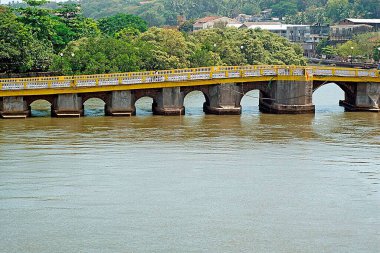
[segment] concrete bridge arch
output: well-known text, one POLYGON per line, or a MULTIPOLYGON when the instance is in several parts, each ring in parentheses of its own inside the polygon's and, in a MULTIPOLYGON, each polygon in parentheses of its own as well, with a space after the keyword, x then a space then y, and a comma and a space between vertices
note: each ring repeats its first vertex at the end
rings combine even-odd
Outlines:
POLYGON ((355 101, 356 93, 356 88, 357 84, 355 83, 337 82, 319 82, 315 81, 314 83, 313 81, 313 94, 319 89, 325 85, 334 84, 337 86, 344 92, 346 102, 347 101, 351 101, 351 102, 355 101))

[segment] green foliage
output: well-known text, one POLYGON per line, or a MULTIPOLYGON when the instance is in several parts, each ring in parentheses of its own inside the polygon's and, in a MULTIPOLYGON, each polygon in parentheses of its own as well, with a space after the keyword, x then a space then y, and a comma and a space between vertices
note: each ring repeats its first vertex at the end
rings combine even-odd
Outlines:
POLYGON ((41 6, 47 3, 49 1, 45 0, 23 0, 24 2, 30 6, 37 7, 37 6, 41 6))
POLYGON ((183 23, 179 26, 179 31, 184 32, 192 32, 193 30, 193 25, 195 22, 195 20, 191 19, 193 20, 188 20, 183 23))
POLYGON ((338 46, 336 51, 339 56, 346 57, 353 56, 357 56, 362 54, 362 51, 359 45, 356 43, 352 41, 349 41, 345 43, 338 46))
POLYGON ((98 73, 121 72, 139 70, 153 70, 220 65, 270 64, 288 64, 303 65, 307 63, 302 55, 302 49, 283 38, 266 31, 256 30, 239 30, 234 28, 224 29, 214 29, 204 30, 188 35, 175 30, 157 28, 153 27, 141 34, 137 30, 129 29, 122 30, 114 37, 98 37, 91 39, 84 38, 70 43, 63 52, 63 57, 56 57, 51 69, 55 71, 61 70, 66 74, 77 74, 82 73, 87 74, 98 73))
POLYGON ((25 2, 33 4, 24 8, 18 8, 19 15, 18 20, 24 24, 38 39, 45 42, 45 43, 50 42, 57 51, 63 48, 70 41, 75 38, 75 34, 63 21, 63 20, 56 16, 52 15, 50 10, 37 7, 40 3, 45 1, 27 1, 25 2))
POLYGON ((69 2, 67 3, 58 3, 59 8, 54 11, 54 15, 60 17, 61 21, 67 25, 74 33, 74 39, 78 39, 82 37, 87 37, 98 36, 101 32, 96 21, 90 18, 85 18, 81 10, 81 6, 78 4, 69 2))
POLYGON ((114 15, 118 13, 126 13, 138 15, 148 22, 149 26, 175 25, 177 15, 183 15, 189 19, 203 17, 209 15, 216 15, 233 17, 240 13, 251 14, 258 14, 262 9, 271 8, 275 16, 284 17, 286 15, 289 21, 294 19, 295 23, 318 22, 318 23, 333 22, 348 17, 378 18, 380 15, 380 5, 378 0, 274 0, 185 0, 164 0, 146 1, 142 4, 137 0, 82 0, 85 15, 89 17, 99 18, 114 15))
POLYGON ((291 1, 287 0, 282 0, 272 6, 272 10, 274 15, 277 17, 283 17, 287 15, 293 15, 297 13, 297 6, 296 2, 291 1))
POLYGON ((347 57, 351 55, 352 55, 357 58, 369 59, 373 59, 376 60, 377 53, 376 46, 378 44, 380 44, 380 32, 374 32, 370 33, 367 33, 358 35, 354 37, 354 39, 343 44, 337 46, 337 50, 339 55, 343 57, 347 57))
POLYGON ((293 15, 286 15, 285 20, 286 23, 293 24, 312 24, 317 23, 322 24, 326 24, 330 22, 330 19, 326 16, 325 9, 326 8, 320 7, 315 7, 313 6, 302 12, 299 12, 293 15))
POLYGON ((74 42, 71 42, 62 53, 63 56, 56 56, 50 70, 57 71, 62 71, 66 74, 87 74, 100 73, 123 72, 134 71, 139 70, 139 63, 141 59, 138 54, 138 49, 131 44, 124 41, 109 37, 98 37, 94 38, 84 38, 74 42))
MULTIPOLYGON (((266 31, 229 28, 220 28, 205 30, 190 34, 170 29, 165 29, 153 27, 147 30, 147 22, 138 17, 127 14, 121 14, 102 19, 97 22, 93 19, 84 17, 79 5, 71 2, 56 4, 54 10, 45 8, 41 5, 43 1, 25 1, 30 4, 11 11, 1 6, 0 11, 0 49, 1 71, 8 71, 17 72, 46 70, 47 68, 66 74, 84 74, 167 69, 219 65, 272 64, 305 64, 305 60, 302 56, 302 49, 283 38, 266 31), (53 48, 56 54, 53 57, 53 48)), ((162 11, 156 18, 164 16, 166 21, 173 22, 177 19, 176 12, 167 11, 164 4, 159 5, 155 1, 145 5, 148 11, 152 4, 162 11)), ((171 3, 178 12, 182 3, 187 6, 187 1, 167 1, 165 5, 171 3)), ((184 23, 181 30, 186 31, 191 29, 193 20, 184 23)), ((216 7, 202 2, 202 8, 208 9, 216 7)), ((223 7, 217 11, 230 12, 223 7)), ((224 1, 225 6, 230 6, 228 1, 224 1)))
POLYGON ((191 35, 189 39, 201 44, 206 48, 216 53, 221 58, 221 64, 226 65, 262 64, 290 64, 305 65, 306 61, 302 56, 302 50, 298 47, 293 45, 286 39, 269 32, 260 30, 240 29, 230 28, 228 29, 214 29, 202 30, 191 35))
POLYGON ((153 46, 152 55, 146 62, 144 68, 147 69, 183 68, 189 66, 188 55, 189 57, 189 50, 188 45, 182 33, 178 31, 169 29, 162 29, 153 27, 146 32, 141 35, 140 39, 143 41, 148 43, 153 46))
POLYGON ((316 48, 316 52, 320 55, 323 54, 323 48, 324 48, 329 45, 329 41, 327 39, 323 39, 317 44, 316 48))
POLYGON ((335 48, 332 46, 329 45, 323 48, 322 49, 322 54, 326 55, 328 59, 329 58, 336 56, 338 54, 336 48, 335 48))
POLYGON ((98 21, 100 30, 104 33, 113 36, 118 32, 124 29, 132 28, 135 29, 140 30, 138 31, 143 32, 147 30, 147 22, 142 19, 139 17, 133 15, 125 14, 119 14, 114 16, 103 18, 98 21))
POLYGON ((326 16, 328 17, 334 22, 338 21, 351 16, 351 8, 350 4, 348 0, 329 0, 327 1, 326 12, 326 16))
POLYGON ((376 45, 373 50, 373 56, 375 57, 373 57, 375 61, 379 61, 380 63, 380 43, 376 45))
POLYGON ((47 44, 39 42, 22 23, 18 22, 16 15, 14 14, 7 8, 0 6, 0 72, 14 72, 37 71, 45 70, 49 66, 52 56, 52 48, 47 44))

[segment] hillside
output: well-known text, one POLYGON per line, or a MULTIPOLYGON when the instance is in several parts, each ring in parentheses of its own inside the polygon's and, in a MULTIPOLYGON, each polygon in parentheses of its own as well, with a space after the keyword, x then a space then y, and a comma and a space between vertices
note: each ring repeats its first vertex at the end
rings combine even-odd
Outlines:
POLYGON ((300 22, 323 22, 332 23, 346 17, 380 18, 380 7, 379 0, 155 0, 151 1, 127 0, 83 0, 82 3, 84 14, 89 17, 98 18, 113 15, 120 12, 134 14, 138 15, 145 19, 151 26, 172 25, 177 24, 177 16, 182 15, 188 19, 197 18, 209 15, 219 15, 232 17, 240 13, 251 14, 256 14, 261 11, 269 8, 273 10, 273 15, 277 17, 288 17, 289 21, 300 22))

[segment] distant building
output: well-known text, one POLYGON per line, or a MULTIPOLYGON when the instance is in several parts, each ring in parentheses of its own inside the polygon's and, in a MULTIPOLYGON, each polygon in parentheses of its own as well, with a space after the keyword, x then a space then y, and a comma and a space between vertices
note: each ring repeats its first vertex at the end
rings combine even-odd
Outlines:
POLYGON ((313 35, 318 35, 322 37, 327 38, 329 36, 330 32, 330 26, 326 24, 326 25, 318 23, 316 23, 310 26, 310 33, 313 35))
POLYGON ((272 9, 266 9, 262 11, 261 10, 260 15, 261 15, 263 20, 270 20, 272 15, 272 9))
POLYGON ((331 41, 340 42, 344 42, 352 39, 354 35, 374 31, 373 26, 364 24, 352 25, 346 24, 342 24, 344 25, 339 25, 331 26, 330 29, 330 39, 331 41))
POLYGON ((255 18, 253 15, 242 14, 239 14, 236 18, 235 16, 236 21, 238 21, 240 23, 251 22, 255 22, 260 20, 256 19, 255 18))
POLYGON ((328 39, 330 34, 330 29, 329 25, 325 25, 318 23, 317 23, 310 26, 310 35, 308 39, 303 44, 304 51, 304 55, 308 57, 315 57, 317 53, 316 52, 316 48, 319 43, 324 39, 328 39))
POLYGON ((213 21, 220 18, 219 16, 209 16, 207 17, 206 17, 196 20, 193 26, 193 30, 195 31, 204 29, 211 28, 213 27, 214 23, 213 21))
POLYGON ((380 19, 361 19, 347 18, 339 22, 339 25, 367 25, 372 26, 375 31, 376 31, 380 30, 380 19))
POLYGON ((228 27, 232 27, 240 29, 243 28, 247 28, 244 24, 240 23, 229 23, 225 26, 228 27))
POLYGON ((283 24, 280 22, 248 22, 243 24, 249 29, 260 29, 269 31, 283 37, 286 37, 287 33, 287 25, 283 24))
POLYGON ((311 33, 310 30, 310 25, 299 25, 287 24, 283 24, 280 22, 248 22, 244 24, 249 29, 260 29, 269 31, 278 35, 286 38, 293 42, 304 42, 309 41, 311 33))
POLYGON ((287 31, 286 37, 292 42, 302 43, 303 42, 311 42, 310 39, 311 32, 310 25, 294 25, 290 24, 285 26, 287 31))
POLYGON ((193 31, 196 31, 209 28, 220 27, 231 27, 231 26, 239 28, 242 24, 237 21, 237 20, 226 17, 212 16, 208 16, 210 17, 206 17, 196 20, 196 21, 193 26, 193 31))

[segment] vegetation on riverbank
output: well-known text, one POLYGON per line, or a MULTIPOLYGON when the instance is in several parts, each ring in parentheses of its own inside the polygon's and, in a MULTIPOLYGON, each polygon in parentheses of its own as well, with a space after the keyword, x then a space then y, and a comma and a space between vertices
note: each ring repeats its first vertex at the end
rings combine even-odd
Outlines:
POLYGON ((40 6, 47 1, 26 0, 29 5, 14 9, 0 6, 0 72, 12 72, 16 73, 34 71, 57 71, 63 74, 85 74, 180 68, 216 65, 273 64, 292 64, 303 65, 307 63, 302 55, 302 49, 283 38, 269 32, 260 30, 236 29, 212 29, 190 34, 182 33, 176 30, 153 27, 148 29, 145 21, 139 17, 127 14, 120 14, 98 20, 85 17, 77 4, 67 3, 60 4, 58 9, 47 9, 40 6))

